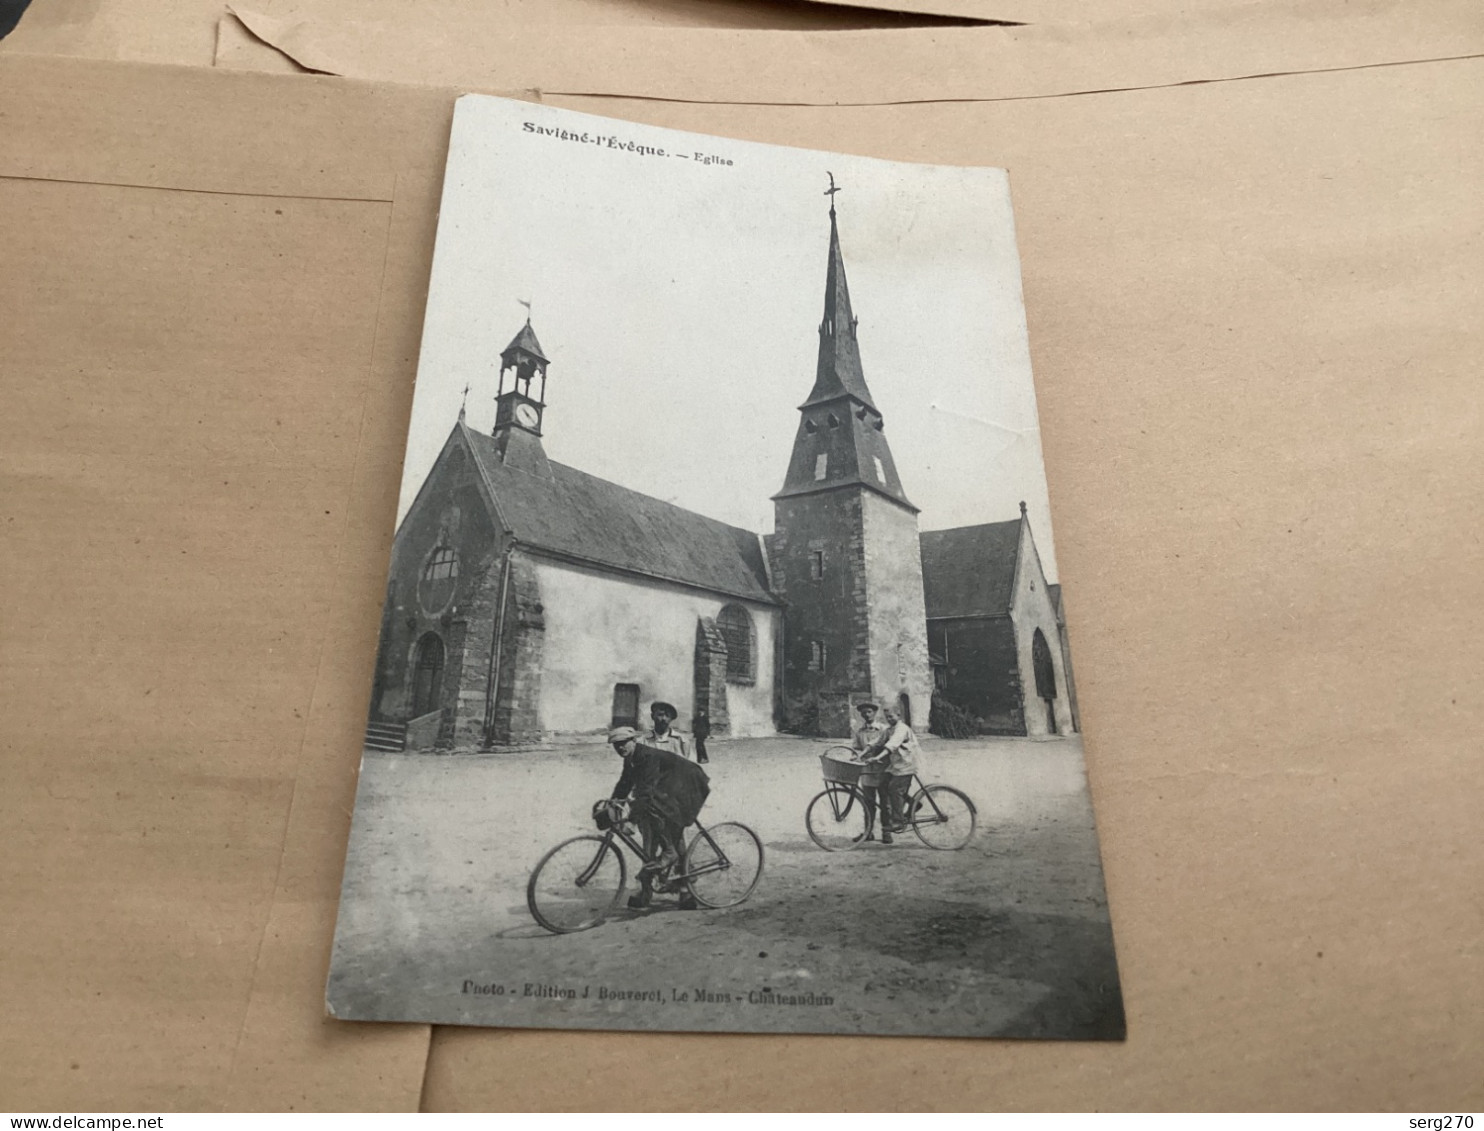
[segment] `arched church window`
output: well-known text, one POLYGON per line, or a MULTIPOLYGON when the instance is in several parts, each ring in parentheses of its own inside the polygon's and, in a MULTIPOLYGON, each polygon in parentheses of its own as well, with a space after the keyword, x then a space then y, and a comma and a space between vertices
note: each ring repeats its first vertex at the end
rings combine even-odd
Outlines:
POLYGON ((1042 631, 1038 628, 1034 633, 1032 653, 1033 666, 1037 695, 1044 700, 1051 700, 1057 698, 1056 676, 1049 645, 1042 631))
POLYGON ((827 421, 830 428, 836 428, 840 425, 840 421, 837 415, 832 413, 827 416, 827 421))
POLYGON ((447 545, 440 545, 432 552, 424 565, 418 587, 419 602, 424 612, 431 616, 442 612, 448 605, 453 595, 458 576, 459 564, 455 551, 447 545))
POLYGON ((732 604, 723 607, 717 617, 717 625, 727 648, 727 680, 733 682, 750 682, 755 679, 755 631, 751 615, 743 606, 732 604))
POLYGON ((805 419, 804 426, 805 432, 812 435, 818 432, 818 425, 811 419, 805 419))
POLYGON ((441 701, 441 688, 445 659, 444 645, 436 633, 426 633, 419 642, 414 667, 412 706, 412 717, 419 717, 437 709, 441 701))

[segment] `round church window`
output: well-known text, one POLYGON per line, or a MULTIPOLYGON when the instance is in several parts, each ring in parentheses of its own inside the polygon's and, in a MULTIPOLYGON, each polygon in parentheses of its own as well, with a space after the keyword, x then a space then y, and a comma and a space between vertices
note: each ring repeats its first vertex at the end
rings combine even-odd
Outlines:
POLYGON ((449 604, 453 596, 458 576, 458 559, 452 548, 447 546, 439 546, 432 553, 424 566, 418 585, 419 603, 424 613, 431 616, 441 613, 449 604))

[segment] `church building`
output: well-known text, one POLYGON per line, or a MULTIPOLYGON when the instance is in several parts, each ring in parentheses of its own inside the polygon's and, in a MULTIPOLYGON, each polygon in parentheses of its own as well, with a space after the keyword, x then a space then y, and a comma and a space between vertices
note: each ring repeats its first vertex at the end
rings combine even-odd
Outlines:
POLYGON ((468 428, 462 410, 394 538, 366 742, 373 748, 466 751, 602 733, 615 724, 647 724, 649 703, 660 698, 677 706, 682 730, 703 722, 712 735, 753 736, 779 732, 847 737, 857 702, 893 703, 916 728, 926 731, 934 689, 975 713, 989 733, 1063 732, 1076 725, 1062 640, 1027 521, 921 534, 886 438, 885 423, 865 381, 831 189, 824 307, 814 383, 801 407, 793 450, 775 505, 774 533, 760 536, 548 459, 542 443, 549 362, 528 319, 501 355, 496 421, 490 435, 468 428), (975 587, 985 557, 1014 562, 1009 586, 975 587), (1022 532, 1013 555, 1005 552, 1010 536, 982 533, 1013 525, 1022 532))

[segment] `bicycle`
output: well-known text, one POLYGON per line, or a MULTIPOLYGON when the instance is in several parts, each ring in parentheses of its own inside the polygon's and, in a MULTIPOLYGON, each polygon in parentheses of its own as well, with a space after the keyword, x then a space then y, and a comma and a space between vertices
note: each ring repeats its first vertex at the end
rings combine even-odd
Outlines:
MULTIPOLYGON (((527 886, 527 905, 538 924, 554 933, 571 933, 597 927, 613 912, 624 895, 628 874, 626 859, 616 842, 621 842, 645 865, 653 865, 660 857, 646 854, 628 817, 628 802, 608 800, 594 806, 594 816, 602 835, 587 834, 564 841, 546 853, 531 873, 527 886)), ((698 904, 711 909, 730 908, 743 902, 752 894, 761 878, 764 856, 763 843, 753 830, 737 822, 725 822, 708 828, 696 822, 697 830, 681 857, 681 871, 660 889, 671 890, 687 885, 698 904)))
MULTIPOLYGON (((885 776, 858 760, 854 748, 834 745, 819 756, 826 788, 812 799, 806 809, 806 827, 812 841, 826 851, 849 851, 874 836, 876 807, 863 790, 881 785, 885 776)), ((943 784, 925 784, 915 772, 902 832, 910 828, 925 847, 952 852, 966 847, 977 825, 977 810, 972 800, 960 790, 943 784)))

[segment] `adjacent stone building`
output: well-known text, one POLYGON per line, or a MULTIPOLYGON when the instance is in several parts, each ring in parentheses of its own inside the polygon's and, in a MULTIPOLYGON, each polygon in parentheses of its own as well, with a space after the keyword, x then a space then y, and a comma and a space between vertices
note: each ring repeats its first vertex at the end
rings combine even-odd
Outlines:
POLYGON ((655 698, 675 704, 683 729, 704 721, 716 736, 795 732, 846 737, 858 701, 894 702, 911 723, 925 730, 934 690, 981 718, 986 732, 1025 734, 1072 730, 1076 723, 1064 635, 1025 520, 921 534, 863 372, 833 200, 817 367, 775 507, 775 532, 763 537, 549 460, 542 445, 548 361, 528 320, 501 356, 496 422, 489 436, 467 428, 462 411, 395 536, 368 727, 368 745, 391 749, 473 750, 602 732, 614 724, 644 722, 655 698))
POLYGON ((921 540, 928 638, 937 695, 974 717, 983 733, 1026 735, 1062 734, 1080 730, 1059 586, 1047 583, 1023 502, 1020 519, 923 533, 921 540))

